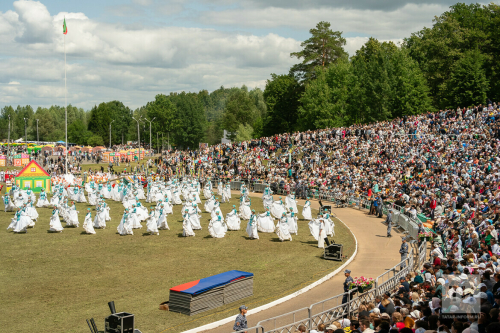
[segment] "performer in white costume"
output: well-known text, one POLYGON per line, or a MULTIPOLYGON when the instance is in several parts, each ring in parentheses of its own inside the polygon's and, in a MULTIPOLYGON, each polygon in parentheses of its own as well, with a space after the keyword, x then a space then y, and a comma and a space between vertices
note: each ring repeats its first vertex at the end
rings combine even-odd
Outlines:
POLYGON ((317 219, 309 221, 309 226, 311 234, 318 242, 318 248, 324 248, 324 238, 326 237, 325 222, 322 215, 320 214, 317 219))
POLYGON ((61 224, 59 216, 59 211, 57 207, 55 205, 54 207, 50 221, 50 225, 49 223, 50 228, 49 230, 53 232, 62 232, 63 230, 62 224, 61 224))
POLYGON ((195 234, 191 224, 189 210, 187 209, 185 209, 185 211, 183 215, 183 234, 182 234, 184 237, 195 236, 195 234))
POLYGON ((286 211, 281 197, 279 197, 279 200, 273 202, 272 206, 270 212, 271 210, 272 215, 277 218, 281 218, 282 217, 282 213, 286 211))
POLYGON ((151 212, 150 210, 149 216, 146 223, 147 231, 148 232, 151 234, 155 234, 159 235, 158 225, 157 224, 155 216, 155 212, 154 207, 151 207, 151 212))
POLYGON ((240 225, 241 221, 237 211, 235 205, 233 205, 233 208, 230 213, 226 214, 226 223, 228 227, 229 230, 240 230, 240 225))
POLYGON ((250 207, 251 205, 251 201, 248 197, 248 201, 245 200, 245 196, 242 196, 240 199, 240 208, 239 206, 240 214, 240 218, 245 220, 249 220, 252 213, 252 211, 250 207))
POLYGON ((69 210, 69 218, 67 221, 67 226, 79 227, 78 214, 79 213, 76 209, 75 203, 72 200, 69 210))
POLYGON ((84 220, 83 227, 84 231, 88 234, 96 234, 96 233, 93 227, 93 223, 91 213, 91 209, 89 208, 87 208, 87 213, 84 220))
POLYGON ((94 220, 94 228, 100 228, 104 229, 106 226, 106 213, 105 208, 101 205, 97 205, 96 210, 96 214, 94 220))
POLYGON ((208 230, 210 234, 213 238, 222 238, 224 237, 226 232, 227 232, 227 227, 224 223, 224 221, 222 217, 219 212, 220 211, 216 211, 215 217, 211 219, 209 223, 208 230))
POLYGON ((256 217, 255 212, 256 211, 252 210, 252 213, 249 219, 249 221, 247 225, 246 231, 248 235, 251 239, 259 239, 257 225, 256 217))
POLYGON ((133 235, 133 230, 129 225, 128 220, 129 214, 129 210, 127 209, 125 209, 125 211, 123 215, 119 225, 117 228, 118 233, 121 235, 133 235))
POLYGON ((42 187, 39 198, 37 202, 36 206, 40 208, 45 207, 50 207, 50 203, 48 200, 47 195, 43 188, 42 187))
POLYGON ((309 221, 312 220, 311 207, 311 202, 309 201, 309 197, 308 197, 303 207, 302 214, 304 219, 309 221))
POLYGON ((289 231, 292 235, 293 232, 296 236, 298 232, 298 230, 297 217, 296 217, 294 212, 293 212, 292 208, 290 208, 288 214, 287 213, 289 231))
POLYGON ((287 209, 288 210, 292 209, 295 214, 297 214, 298 213, 297 204, 295 197, 295 193, 291 191, 290 195, 289 193, 285 199, 285 205, 287 209))
POLYGON ((157 223, 158 230, 159 229, 169 229, 170 231, 167 221, 166 212, 165 212, 163 204, 161 204, 160 213, 157 223))
POLYGON ((275 230, 274 220, 271 215, 269 209, 266 209, 266 212, 263 213, 258 215, 257 216, 258 231, 260 232, 269 233, 273 233, 275 230))
POLYGON ((222 203, 229 202, 229 201, 231 197, 231 193, 230 184, 228 183, 225 185, 224 185, 222 197, 222 203))
POLYGON ((288 219, 285 212, 283 212, 282 215, 281 219, 280 219, 276 228, 276 233, 278 237, 281 241, 289 240, 292 241, 292 239, 291 235, 289 231, 288 223, 288 219))
POLYGON ((11 222, 7 229, 7 230, 11 229, 16 233, 27 233, 27 229, 29 225, 30 221, 29 217, 25 216, 22 215, 21 211, 18 207, 17 210, 14 216, 11 220, 11 222))
POLYGON ((4 202, 5 208, 5 212, 8 212, 15 211, 17 208, 14 204, 10 198, 10 197, 7 193, 6 195, 2 197, 4 202))

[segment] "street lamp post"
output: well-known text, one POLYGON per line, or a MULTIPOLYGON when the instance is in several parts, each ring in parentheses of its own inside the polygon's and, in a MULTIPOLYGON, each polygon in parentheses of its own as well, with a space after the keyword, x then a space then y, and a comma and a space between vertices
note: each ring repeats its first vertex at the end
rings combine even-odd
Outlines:
POLYGON ((26 123, 28 119, 27 118, 23 118, 25 123, 25 135, 26 149, 26 153, 28 153, 28 149, 27 136, 27 123, 26 123))
POLYGON ((111 122, 109 126, 109 134, 110 136, 109 149, 111 149, 111 129, 112 123, 116 120, 111 121, 111 122))
POLYGON ((168 133, 168 143, 167 150, 170 150, 169 137, 170 131, 166 132, 168 133))
POLYGON ((159 153, 159 132, 157 132, 157 149, 159 153))
POLYGON ((37 123, 37 145, 39 145, 39 136, 38 127, 39 119, 36 119, 37 123))
POLYGON ((155 117, 150 121, 146 119, 145 120, 149 122, 150 126, 149 125, 150 133, 150 149, 152 149, 152 139, 151 126, 152 122, 157 118, 155 117))
POLYGON ((141 118, 140 117, 137 119, 134 117, 131 118, 133 119, 137 122, 138 138, 139 152, 138 161, 140 161, 140 133, 139 123, 141 118))
POLYGON ((11 158, 10 157, 10 130, 11 126, 10 117, 10 113, 8 116, 9 120, 8 127, 8 154, 7 159, 11 158))

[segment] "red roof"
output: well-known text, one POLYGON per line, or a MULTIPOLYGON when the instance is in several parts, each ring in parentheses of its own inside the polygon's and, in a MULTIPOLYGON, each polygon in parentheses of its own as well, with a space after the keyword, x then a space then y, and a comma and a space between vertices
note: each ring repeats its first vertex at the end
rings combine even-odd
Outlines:
POLYGON ((18 177, 24 173, 26 169, 27 169, 33 164, 34 164, 39 167, 42 172, 47 176, 50 177, 50 175, 34 160, 31 161, 18 173, 16 177, 18 177))

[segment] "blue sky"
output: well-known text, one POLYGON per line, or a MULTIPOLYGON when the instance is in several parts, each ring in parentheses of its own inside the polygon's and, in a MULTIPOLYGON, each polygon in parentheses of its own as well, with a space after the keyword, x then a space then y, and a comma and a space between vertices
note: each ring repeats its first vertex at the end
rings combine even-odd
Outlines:
POLYGON ((154 99, 155 94, 182 91, 214 90, 221 86, 246 86, 263 88, 271 73, 285 74, 297 60, 289 57, 290 53, 300 50, 300 42, 309 37, 308 31, 322 20, 332 23, 332 29, 342 31, 347 40, 346 50, 352 55, 370 37, 397 42, 426 26, 431 26, 433 17, 442 13, 455 1, 360 0, 356 1, 324 0, 210 0, 88 0, 84 1, 52 0, 5 0, 0 3, 0 108, 6 105, 30 105, 34 106, 64 105, 64 53, 62 29, 62 21, 65 16, 69 32, 66 39, 68 89, 68 103, 87 109, 98 103, 119 99, 131 108, 137 108, 154 99))

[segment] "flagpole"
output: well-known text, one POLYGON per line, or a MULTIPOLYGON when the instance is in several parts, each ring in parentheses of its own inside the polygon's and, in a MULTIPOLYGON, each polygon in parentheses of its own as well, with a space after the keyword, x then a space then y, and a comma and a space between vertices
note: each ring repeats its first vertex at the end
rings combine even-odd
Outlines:
POLYGON ((68 170, 67 166, 68 162, 67 160, 68 148, 67 126, 67 86, 66 67, 66 55, 65 42, 65 38, 66 34, 64 34, 64 57, 65 63, 64 67, 65 75, 65 140, 66 144, 65 159, 65 173, 68 174, 68 170))

